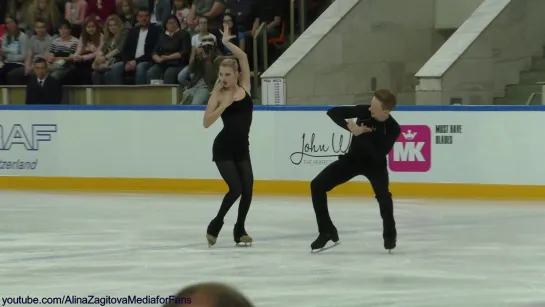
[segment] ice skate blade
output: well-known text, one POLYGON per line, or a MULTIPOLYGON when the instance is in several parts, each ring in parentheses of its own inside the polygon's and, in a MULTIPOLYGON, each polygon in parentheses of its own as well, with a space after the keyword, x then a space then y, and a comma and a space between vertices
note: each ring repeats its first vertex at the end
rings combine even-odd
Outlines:
POLYGON ((206 237, 208 244, 209 248, 216 244, 217 240, 217 237, 215 237, 211 235, 207 234, 206 237))
POLYGON ((314 254, 320 253, 333 248, 341 244, 339 243, 341 242, 335 242, 333 245, 319 249, 311 250, 311 253, 314 254))
POLYGON ((248 243, 238 242, 240 243, 236 243, 235 246, 238 247, 252 247, 252 243, 248 243))

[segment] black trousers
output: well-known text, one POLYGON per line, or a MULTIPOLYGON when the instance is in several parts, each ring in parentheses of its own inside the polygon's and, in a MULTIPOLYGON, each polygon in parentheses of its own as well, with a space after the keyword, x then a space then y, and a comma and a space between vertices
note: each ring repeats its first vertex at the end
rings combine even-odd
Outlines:
POLYGON ((388 237, 397 235, 393 211, 393 205, 392 196, 389 190, 389 177, 386 165, 382 166, 377 166, 372 163, 363 163, 353 161, 345 157, 341 157, 340 159, 330 164, 311 181, 311 190, 312 200, 320 233, 326 233, 334 228, 329 214, 327 200, 327 192, 359 175, 365 176, 370 182, 373 189, 380 208, 380 212, 383 222, 383 236, 388 237))

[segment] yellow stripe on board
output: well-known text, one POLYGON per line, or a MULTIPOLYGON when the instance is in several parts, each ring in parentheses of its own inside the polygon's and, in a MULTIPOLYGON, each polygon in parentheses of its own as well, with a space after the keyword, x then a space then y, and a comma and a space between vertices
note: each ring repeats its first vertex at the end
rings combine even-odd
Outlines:
MULTIPOLYGON (((7 190, 65 191, 98 192, 127 192, 150 193, 226 193, 227 187, 222 180, 210 179, 166 179, 144 178, 84 178, 62 177, 26 177, 14 176, 12 177, 0 177, 0 189, 7 190)), ((433 183, 391 183, 391 190, 395 197, 442 198, 468 198, 545 200, 545 186, 492 185, 433 183)), ((254 183, 254 194, 285 195, 310 195, 310 183, 303 181, 273 181, 261 180, 254 183)), ((365 182, 350 182, 336 188, 329 194, 336 196, 374 196, 369 183, 365 182)))

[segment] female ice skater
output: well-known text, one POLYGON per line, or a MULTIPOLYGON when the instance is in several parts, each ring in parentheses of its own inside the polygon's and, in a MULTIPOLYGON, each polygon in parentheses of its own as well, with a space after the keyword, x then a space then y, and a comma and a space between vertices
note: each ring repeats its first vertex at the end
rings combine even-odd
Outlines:
POLYGON ((254 180, 249 151, 249 134, 252 121, 253 109, 253 102, 250 94, 251 90, 250 71, 247 55, 230 41, 235 37, 231 35, 228 24, 224 24, 224 29, 221 33, 224 46, 230 50, 236 59, 225 59, 221 62, 219 70, 219 84, 212 92, 204 115, 203 124, 205 128, 209 127, 221 116, 224 126, 214 141, 212 150, 213 158, 222 177, 228 185, 229 190, 224 197, 217 215, 208 225, 206 237, 210 247, 215 244, 224 222, 224 218, 236 200, 240 197, 238 216, 233 232, 235 243, 252 243, 252 238, 246 233, 245 222, 252 201, 253 185, 254 180))

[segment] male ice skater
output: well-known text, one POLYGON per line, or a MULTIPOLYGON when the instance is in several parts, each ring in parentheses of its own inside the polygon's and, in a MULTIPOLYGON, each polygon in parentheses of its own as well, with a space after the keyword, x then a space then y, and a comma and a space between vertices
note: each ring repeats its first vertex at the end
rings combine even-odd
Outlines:
POLYGON ((386 158, 400 134, 401 130, 399 124, 389 113, 396 107, 396 98, 389 90, 382 89, 375 91, 370 105, 360 105, 344 107, 334 107, 326 113, 336 124, 352 133, 352 138, 349 150, 345 155, 341 155, 338 160, 328 165, 311 183, 312 201, 318 224, 319 236, 311 245, 312 250, 324 248, 328 241, 339 242, 338 232, 329 215, 327 201, 327 192, 359 175, 367 177, 373 189, 380 208, 380 212, 383 222, 383 229, 384 249, 391 250, 396 248, 397 234, 393 211, 393 203, 391 194, 389 190, 389 178, 386 158), (357 119, 355 123, 353 119, 357 119))

